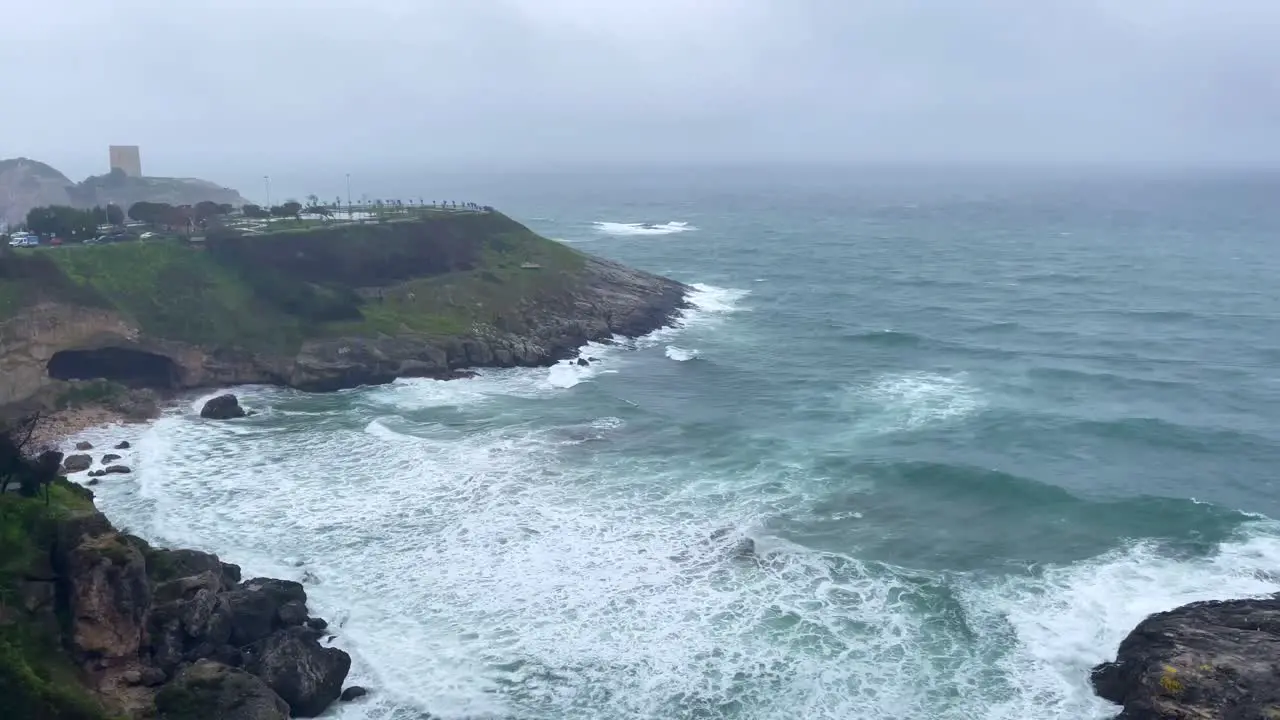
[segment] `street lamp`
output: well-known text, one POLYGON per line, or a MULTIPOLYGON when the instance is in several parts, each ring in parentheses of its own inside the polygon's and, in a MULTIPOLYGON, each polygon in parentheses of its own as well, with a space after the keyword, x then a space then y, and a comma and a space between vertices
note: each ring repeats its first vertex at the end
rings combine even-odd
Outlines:
POLYGON ((352 217, 351 190, 351 186, 350 173, 347 173, 346 176, 347 195, 348 205, 348 209, 349 221, 352 217))
POLYGON ((269 210, 271 206, 270 187, 270 180, 268 174, 263 176, 264 181, 266 198, 266 208, 269 210))

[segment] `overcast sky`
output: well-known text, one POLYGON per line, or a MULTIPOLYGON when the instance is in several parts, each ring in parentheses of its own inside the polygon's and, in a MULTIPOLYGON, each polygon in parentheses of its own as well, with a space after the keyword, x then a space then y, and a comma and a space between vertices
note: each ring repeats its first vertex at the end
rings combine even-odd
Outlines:
POLYGON ((1 0, 0 85, 9 104, 0 115, 0 157, 23 155, 48 161, 75 179, 105 170, 108 143, 140 144, 147 174, 256 177, 286 167, 331 171, 346 167, 765 161, 1166 162, 1197 164, 1280 162, 1280 0, 369 0, 1 0))

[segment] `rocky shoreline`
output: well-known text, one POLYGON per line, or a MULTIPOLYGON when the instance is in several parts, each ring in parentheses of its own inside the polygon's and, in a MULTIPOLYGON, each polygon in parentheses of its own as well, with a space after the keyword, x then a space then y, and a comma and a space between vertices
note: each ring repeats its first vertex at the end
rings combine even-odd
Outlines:
POLYGON ((1199 602, 1148 616, 1121 642, 1115 660, 1097 665, 1090 674, 1094 690, 1101 697, 1124 707, 1115 720, 1268 720, 1280 717, 1280 593, 1266 598, 1199 602))
MULTIPOLYGON (((156 548, 140 538, 120 531, 92 507, 92 491, 62 480, 50 491, 78 500, 42 515, 40 497, 28 500, 27 514, 43 523, 27 529, 37 543, 25 557, 12 581, 18 602, 0 604, 0 631, 16 627, 21 634, 47 633, 59 639, 53 644, 69 661, 84 686, 112 716, 165 718, 169 720, 264 720, 316 716, 341 697, 354 698, 365 694, 364 688, 343 686, 352 661, 345 651, 329 646, 334 637, 324 619, 309 616, 306 589, 298 582, 266 578, 241 579, 241 568, 202 551, 156 548)), ((8 700, 17 703, 20 717, 72 717, 51 711, 36 691, 21 688, 8 700)), ((101 717, 87 711, 74 717, 101 717)))

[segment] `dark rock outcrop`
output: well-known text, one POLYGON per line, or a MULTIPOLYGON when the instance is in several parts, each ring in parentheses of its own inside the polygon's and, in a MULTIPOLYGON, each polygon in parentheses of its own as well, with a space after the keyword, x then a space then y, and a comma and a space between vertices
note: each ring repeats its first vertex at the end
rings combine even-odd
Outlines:
POLYGON ((113 447, 118 450, 124 449, 128 449, 132 446, 129 441, 122 441, 113 447))
POLYGON ((246 650, 248 658, 246 669, 261 679, 287 702, 295 717, 313 717, 319 714, 340 696, 351 662, 350 656, 339 649, 321 646, 312 631, 303 627, 290 627, 270 635, 246 650))
POLYGON ((66 457, 63 462, 62 469, 63 473, 72 473, 81 472, 89 469, 93 465, 93 460, 91 456, 87 454, 74 454, 66 457))
POLYGON ((245 417, 246 413, 240 405, 236 396, 228 393, 217 396, 207 401, 201 409, 200 416, 209 419, 231 419, 245 417))
POLYGON ((185 669, 156 695, 156 707, 160 720, 286 720, 290 717, 288 705, 260 679, 249 673, 209 660, 200 660, 185 669))
POLYGON ((340 699, 344 702, 348 702, 364 696, 368 694, 368 691, 364 688, 360 686, 350 686, 341 693, 340 699))
POLYGON ((92 443, 85 441, 80 441, 75 444, 75 449, 78 451, 87 451, 93 449, 92 443))
POLYGON ((1115 661, 1100 664, 1092 670, 1091 681, 1098 695, 1124 707, 1117 720, 1261 720, 1280 716, 1280 595, 1269 598, 1194 603, 1147 617, 1121 642, 1115 661))
POLYGON ((112 453, 106 453, 101 459, 101 463, 106 464, 121 459, 120 455, 112 453))
POLYGON ((123 465, 112 465, 103 469, 104 475, 117 474, 128 474, 133 471, 128 467, 123 465))

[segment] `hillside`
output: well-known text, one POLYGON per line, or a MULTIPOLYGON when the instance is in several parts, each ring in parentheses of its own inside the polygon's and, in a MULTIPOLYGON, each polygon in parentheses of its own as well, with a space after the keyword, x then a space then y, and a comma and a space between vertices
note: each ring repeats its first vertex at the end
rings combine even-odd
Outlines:
POLYGON ((27 400, 46 402, 75 379, 105 378, 128 386, 175 389, 247 383, 283 384, 309 390, 327 390, 389 381, 402 376, 446 377, 460 368, 479 366, 536 366, 568 356, 588 340, 646 333, 668 322, 683 300, 683 285, 579 252, 539 236, 499 212, 439 213, 408 221, 308 228, 248 237, 211 238, 200 244, 177 240, 0 252, 0 406, 27 400))
POLYGON ((117 173, 90 177, 79 183, 75 183, 55 169, 43 163, 25 158, 0 160, 0 221, 14 224, 22 222, 30 208, 49 205, 66 205, 83 208, 112 203, 125 208, 138 201, 163 202, 175 205, 194 204, 205 200, 239 206, 247 202, 237 191, 203 180, 186 178, 147 177, 130 177, 117 173))

